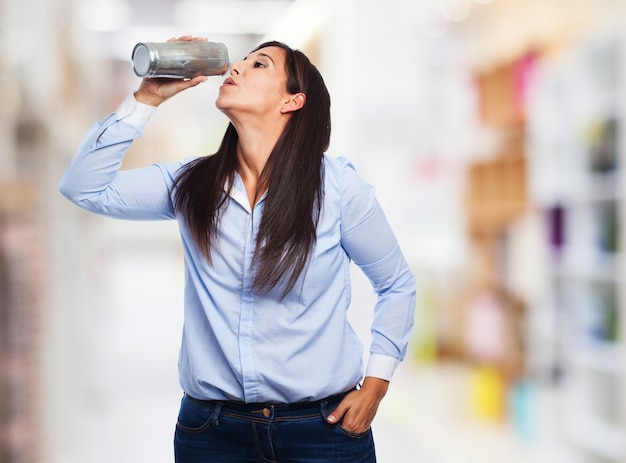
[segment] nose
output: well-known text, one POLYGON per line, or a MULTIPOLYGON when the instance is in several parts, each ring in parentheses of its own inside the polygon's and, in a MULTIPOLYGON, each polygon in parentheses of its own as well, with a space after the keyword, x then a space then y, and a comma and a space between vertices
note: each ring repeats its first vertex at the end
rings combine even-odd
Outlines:
POLYGON ((230 66, 230 73, 231 75, 240 74, 239 69, 239 63, 241 62, 232 62, 230 66))

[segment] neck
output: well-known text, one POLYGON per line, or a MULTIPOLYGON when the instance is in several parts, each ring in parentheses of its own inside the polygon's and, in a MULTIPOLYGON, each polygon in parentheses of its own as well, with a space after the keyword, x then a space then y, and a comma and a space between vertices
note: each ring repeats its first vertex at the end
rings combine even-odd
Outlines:
POLYGON ((250 203, 251 207, 253 207, 265 189, 267 185, 259 185, 259 181, 268 159, 278 140, 285 125, 280 124, 276 124, 260 126, 243 125, 234 123, 238 134, 237 154, 238 164, 238 171, 244 184, 250 203))

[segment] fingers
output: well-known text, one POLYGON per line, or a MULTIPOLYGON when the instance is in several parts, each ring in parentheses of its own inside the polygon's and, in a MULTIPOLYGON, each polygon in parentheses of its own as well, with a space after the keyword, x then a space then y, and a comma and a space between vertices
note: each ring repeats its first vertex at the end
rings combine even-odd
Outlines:
POLYGON ((202 37, 197 37, 190 35, 184 35, 182 36, 176 37, 172 37, 167 40, 167 42, 184 41, 208 41, 208 38, 202 37))
POLYGON ((135 93, 135 97, 138 102, 144 103, 153 106, 158 106, 168 99, 189 88, 194 87, 209 79, 205 76, 198 76, 188 80, 176 79, 155 79, 147 78, 143 79, 138 89, 135 93))
POLYGON ((194 87, 200 84, 201 83, 205 82, 209 79, 208 78, 207 76, 197 76, 188 81, 189 87, 194 87))
POLYGON ((159 90, 160 94, 164 100, 168 99, 185 90, 194 87, 207 80, 207 76, 198 76, 191 79, 186 80, 182 79, 170 79, 166 80, 160 85, 159 90))
POLYGON ((358 434, 364 433, 369 429, 375 415, 377 407, 372 407, 368 404, 363 402, 357 391, 346 396, 334 411, 327 418, 328 423, 333 424, 341 422, 341 426, 346 430, 358 434))
POLYGON ((363 384, 359 390, 349 393, 340 403, 335 410, 331 412, 327 419, 328 423, 333 424, 341 422, 342 427, 347 430, 358 434, 362 434, 368 430, 377 412, 379 405, 387 390, 388 386, 388 381, 371 377, 366 377, 363 384))
POLYGON ((335 424, 341 421, 347 411, 351 407, 347 400, 347 395, 340 403, 334 411, 327 417, 327 421, 331 424, 335 424))

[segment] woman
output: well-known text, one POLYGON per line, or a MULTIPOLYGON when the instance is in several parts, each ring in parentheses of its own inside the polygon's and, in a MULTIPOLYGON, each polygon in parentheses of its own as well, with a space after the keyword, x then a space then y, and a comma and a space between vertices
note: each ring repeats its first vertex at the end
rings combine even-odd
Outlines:
MULTIPOLYGON (((154 109, 171 97, 206 80, 205 76, 189 80, 145 79, 114 114, 96 124, 87 135, 61 181, 60 190, 71 201, 89 211, 113 217, 140 220, 177 219, 185 255, 185 323, 179 361, 180 383, 184 392, 175 433, 175 456, 178 463, 207 462, 375 462, 375 450, 370 426, 393 373, 405 354, 412 327, 416 283, 370 186, 363 181, 345 159, 325 156, 330 136, 330 99, 321 75, 304 54, 277 42, 264 43, 230 68, 230 74, 221 87, 215 104, 231 121, 215 155, 120 172, 120 164, 133 139, 138 138, 154 109), (349 262, 359 264, 378 294, 367 371, 362 370, 362 347, 346 319, 350 296, 349 262)), ((187 36, 172 40, 207 40, 187 36)))

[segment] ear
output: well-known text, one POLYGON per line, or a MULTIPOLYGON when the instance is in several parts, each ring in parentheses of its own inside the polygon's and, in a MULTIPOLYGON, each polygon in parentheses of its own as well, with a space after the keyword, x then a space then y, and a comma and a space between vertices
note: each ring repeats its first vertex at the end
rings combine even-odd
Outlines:
POLYGON ((306 101, 306 95, 303 93, 297 93, 293 95, 289 95, 289 99, 285 101, 280 110, 281 113, 284 114, 296 111, 300 109, 305 105, 306 101))

